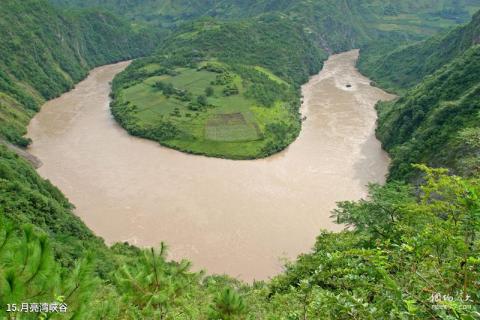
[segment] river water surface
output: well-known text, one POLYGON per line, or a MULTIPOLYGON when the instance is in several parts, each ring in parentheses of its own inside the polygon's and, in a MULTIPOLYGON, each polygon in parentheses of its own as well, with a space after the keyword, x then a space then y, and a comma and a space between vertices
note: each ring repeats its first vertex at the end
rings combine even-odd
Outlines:
POLYGON ((129 136, 112 118, 109 111, 109 81, 127 66, 126 62, 97 68, 73 90, 45 104, 29 126, 28 136, 34 141, 29 150, 44 163, 37 171, 62 190, 76 207, 76 212, 90 228, 109 242, 125 241, 142 246, 153 246, 165 241, 170 247, 170 257, 176 259, 187 258, 193 261, 197 269, 204 268, 210 273, 225 273, 247 280, 268 278, 281 271, 283 258, 293 259, 297 255, 310 249, 321 229, 336 231, 343 228, 334 224, 329 216, 337 201, 358 199, 365 196, 367 182, 384 182, 389 160, 374 135, 376 116, 373 105, 380 99, 389 99, 393 97, 378 89, 370 86, 368 79, 358 73, 354 66, 359 51, 351 51, 330 57, 319 75, 315 76, 303 87, 304 101, 302 112, 307 118, 299 137, 286 151, 266 159, 251 161, 233 161, 190 155, 159 146, 157 143, 129 136))

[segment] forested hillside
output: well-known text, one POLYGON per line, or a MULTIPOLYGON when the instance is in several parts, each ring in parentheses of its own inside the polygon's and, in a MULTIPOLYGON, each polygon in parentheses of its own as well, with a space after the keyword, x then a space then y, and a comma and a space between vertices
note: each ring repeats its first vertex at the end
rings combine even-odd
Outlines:
POLYGON ((28 142, 22 137, 25 133, 25 127, 31 117, 45 100, 51 99, 72 88, 74 84, 84 78, 92 67, 108 63, 145 55, 151 52, 155 44, 153 34, 144 30, 133 31, 130 24, 108 13, 93 10, 83 11, 61 11, 51 6, 47 1, 29 0, 21 1, 3 0, 0 7, 0 120, 0 136, 16 144, 25 146, 28 142))
POLYGON ((207 58, 216 58, 231 64, 255 65, 264 67, 270 70, 278 76, 287 81, 299 86, 307 81, 309 76, 319 71, 328 54, 317 45, 315 37, 304 31, 301 24, 285 19, 280 15, 273 14, 241 21, 221 22, 208 18, 198 21, 185 24, 162 42, 157 51, 158 55, 178 55, 187 54, 191 55, 195 52, 207 58))
POLYGON ((384 57, 361 62, 359 67, 381 85, 402 93, 400 98, 393 102, 385 102, 378 105, 379 119, 378 136, 393 159, 390 175, 390 179, 406 179, 416 177, 410 163, 425 163, 437 167, 448 167, 458 174, 471 175, 479 172, 480 137, 479 128, 480 97, 479 93, 480 73, 479 57, 480 29, 480 12, 477 12, 469 24, 421 42, 397 49, 384 57))

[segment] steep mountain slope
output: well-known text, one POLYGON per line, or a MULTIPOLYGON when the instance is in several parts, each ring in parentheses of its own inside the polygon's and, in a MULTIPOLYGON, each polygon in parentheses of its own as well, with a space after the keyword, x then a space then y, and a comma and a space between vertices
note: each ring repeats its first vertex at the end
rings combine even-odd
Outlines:
POLYGON ((480 11, 473 16, 472 20, 468 25, 456 28, 447 34, 442 34, 421 42, 402 47, 384 56, 373 59, 361 59, 359 66, 362 71, 381 86, 394 90, 400 90, 405 88, 409 88, 417 84, 427 75, 431 74, 470 48, 472 45, 480 43, 480 11))
POLYGON ((25 132, 25 126, 34 112, 38 110, 40 104, 47 99, 53 98, 67 90, 84 77, 92 67, 151 53, 154 42, 149 32, 134 32, 129 24, 105 12, 90 11, 64 12, 54 8, 46 1, 30 0, 22 1, 4 0, 0 7, 0 82, 0 135, 8 140, 17 144, 24 145, 29 142, 21 137, 25 132))
POLYGON ((426 163, 432 166, 453 168, 454 172, 466 175, 480 172, 480 164, 480 45, 475 45, 433 74, 427 77, 418 85, 395 102, 384 103, 378 104, 379 118, 378 136, 386 149, 392 156, 393 160, 390 172, 390 179, 402 179, 412 177, 413 169, 410 163, 426 163))
POLYGON ((480 137, 478 120, 480 99, 479 86, 480 11, 475 14, 469 24, 456 28, 451 31, 414 44, 400 48, 380 58, 369 57, 360 61, 360 69, 383 87, 402 93, 402 97, 395 101, 379 103, 377 107, 379 114, 377 134, 385 149, 391 153, 393 159, 389 179, 409 179, 417 177, 411 163, 424 163, 437 167, 448 167, 458 174, 471 175, 479 172, 480 160, 480 137))

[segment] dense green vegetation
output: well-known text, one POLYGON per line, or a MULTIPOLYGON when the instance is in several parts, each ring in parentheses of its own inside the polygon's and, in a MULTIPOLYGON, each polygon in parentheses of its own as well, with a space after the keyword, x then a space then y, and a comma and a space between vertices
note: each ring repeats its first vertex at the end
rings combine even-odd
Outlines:
POLYGON ((108 13, 93 10, 83 11, 60 11, 54 8, 45 1, 28 0, 24 1, 3 0, 0 7, 0 85, 0 136, 16 144, 25 146, 29 142, 22 137, 25 133, 25 127, 31 117, 45 100, 53 98, 72 88, 74 84, 83 79, 92 67, 148 54, 153 48, 153 35, 143 30, 134 31, 129 24, 108 13))
POLYGON ((92 232, 76 217, 72 215, 72 206, 59 190, 48 182, 40 178, 31 165, 8 150, 4 146, 0 146, 0 188, 1 192, 0 209, 3 218, 17 225, 30 224, 35 226, 49 236, 50 241, 54 248, 56 257, 63 266, 72 266, 87 248, 98 248, 104 246, 102 240, 94 236, 92 232))
MULTIPOLYGON (((137 60, 114 80, 112 111, 121 124, 131 132, 186 151, 239 158, 265 155, 283 149, 299 133, 298 87, 312 73, 318 71, 327 52, 361 46, 367 54, 360 66, 380 84, 405 93, 397 101, 379 104, 379 136, 393 158, 389 184, 383 186, 371 185, 368 200, 340 203, 331 217, 351 228, 339 233, 320 232, 312 251, 287 264, 284 272, 268 281, 248 285, 224 276, 211 276, 192 271, 189 261, 168 261, 166 246, 143 250, 125 243, 108 247, 73 214, 73 207, 58 189, 39 177, 28 163, 0 145, 0 318, 15 319, 289 319, 478 319, 480 315, 480 181, 478 175, 480 152, 479 110, 480 56, 477 14, 471 24, 426 41, 382 55, 404 41, 421 38, 456 21, 465 21, 467 13, 478 7, 478 1, 192 1, 81 1, 84 6, 105 4, 130 17, 158 24, 173 24, 207 15, 236 20, 222 23, 208 18, 184 24, 162 42, 154 56, 137 60), (68 304, 68 314, 6 312, 13 302, 19 310, 22 302, 68 304), (410 164, 423 162, 436 167, 447 166, 451 171, 410 164), (419 176, 414 186, 400 181, 419 176), (411 55, 425 63, 405 59, 411 55), (383 61, 374 70, 372 61, 383 61)), ((134 32, 129 25, 110 15, 96 11, 61 12, 37 0, 18 1, 6 0, 0 7, 0 48, 0 131, 3 137, 22 146, 29 142, 22 138, 26 123, 44 100, 57 96, 83 78, 92 66, 148 53, 152 45, 148 34, 134 32)), ((81 3, 76 0, 54 0, 58 3, 81 3)))
POLYGON ((411 177, 412 171, 409 163, 427 163, 431 165, 453 168, 459 174, 470 175, 479 172, 480 166, 479 154, 480 148, 480 51, 480 46, 476 45, 429 77, 413 89, 409 91, 397 101, 392 103, 382 103, 378 106, 380 118, 379 122, 378 135, 387 150, 392 154, 393 160, 390 175, 391 179, 399 179, 411 177))

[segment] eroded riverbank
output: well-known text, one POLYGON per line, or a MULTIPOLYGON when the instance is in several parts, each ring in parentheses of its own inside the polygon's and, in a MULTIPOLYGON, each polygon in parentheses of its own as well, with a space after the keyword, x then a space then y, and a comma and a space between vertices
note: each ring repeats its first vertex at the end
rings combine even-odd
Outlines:
POLYGON ((299 138, 285 151, 267 159, 251 161, 231 161, 190 155, 162 147, 156 143, 130 136, 114 122, 108 108, 109 81, 128 64, 124 63, 97 68, 72 91, 44 105, 41 112, 33 119, 29 127, 29 136, 34 141, 29 151, 44 163, 38 172, 59 187, 77 208, 76 212, 90 228, 109 242, 126 241, 139 245, 156 245, 162 240, 170 245, 170 258, 190 258, 198 268, 204 268, 213 273, 226 273, 247 280, 268 278, 281 270, 280 257, 293 258, 311 247, 320 229, 341 230, 328 218, 337 201, 358 199, 365 196, 367 182, 383 182, 388 166, 388 159, 374 135, 376 116, 373 105, 380 99, 390 99, 390 95, 369 85, 369 80, 358 73, 354 66, 359 51, 352 51, 331 57, 320 74, 314 77, 303 88, 305 99, 302 111, 307 118, 299 138))

